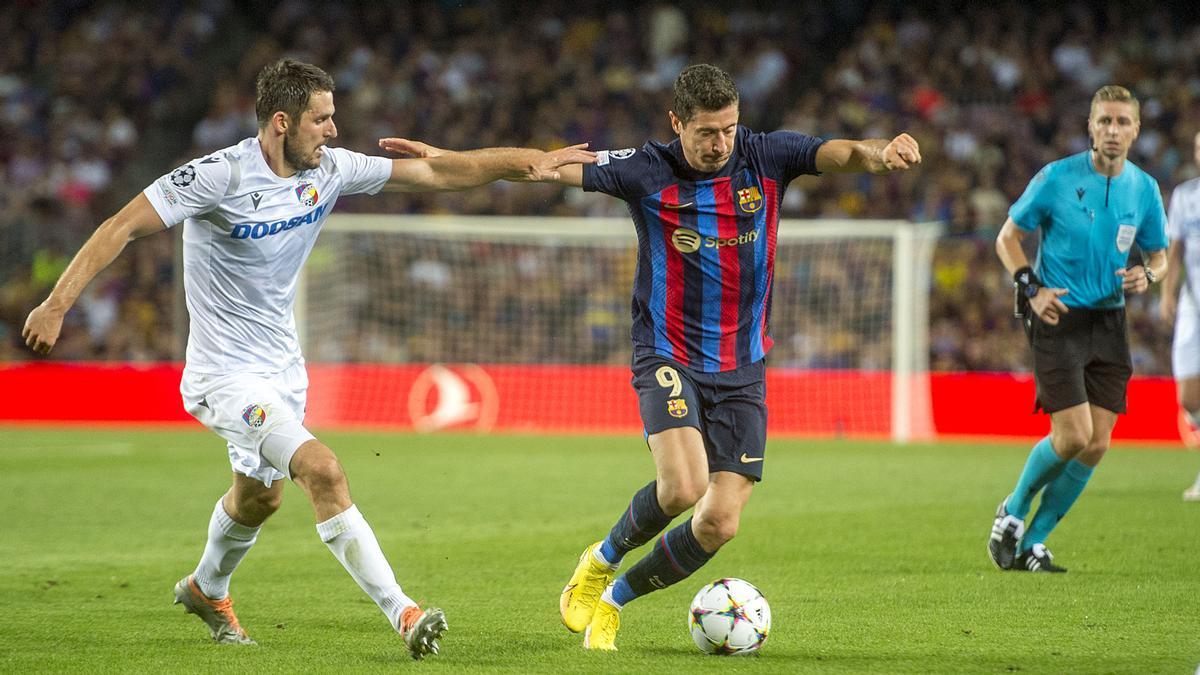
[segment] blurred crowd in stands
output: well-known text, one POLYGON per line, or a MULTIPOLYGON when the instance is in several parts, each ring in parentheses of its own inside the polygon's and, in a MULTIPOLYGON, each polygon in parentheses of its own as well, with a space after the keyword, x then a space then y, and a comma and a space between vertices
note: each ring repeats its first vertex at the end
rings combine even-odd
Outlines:
MULTIPOLYGON (((148 183, 175 165, 255 134, 253 80, 262 65, 287 54, 324 66, 335 79, 339 146, 374 153, 378 137, 403 136, 454 149, 496 145, 551 147, 588 140, 596 150, 672 139, 667 117, 674 77, 689 62, 713 62, 731 71, 742 95, 741 122, 755 130, 790 128, 825 137, 888 137, 905 130, 920 141, 925 162, 917 170, 885 177, 845 176, 802 177, 787 192, 784 217, 940 220, 948 227, 935 256, 930 303, 930 365, 937 370, 1028 370, 1028 353, 1011 311, 1011 286, 991 246, 1008 208, 1042 164, 1087 148, 1085 122, 1091 93, 1103 83, 1125 84, 1142 100, 1142 131, 1130 157, 1159 181, 1165 194, 1198 171, 1189 160, 1200 113, 1200 25, 1185 10, 1124 3, 974 3, 961 11, 929 13, 895 2, 693 3, 683 8, 661 3, 603 3, 592 7, 553 2, 322 3, 309 0, 244 5, 226 0, 146 6, 77 0, 9 3, 0 14, 0 205, 0 362, 30 358, 18 340, 23 319, 97 224, 148 183)), ((138 240, 92 285, 71 314, 55 359, 180 360, 187 325, 174 276, 177 232, 138 240)), ((500 348, 494 360, 622 361, 627 353, 628 298, 632 269, 627 253, 605 253, 586 265, 550 264, 535 269, 594 270, 561 277, 545 273, 490 292, 493 314, 522 325, 546 325, 551 332, 500 348), (579 344, 560 346, 566 334, 579 334, 579 344)), ((624 215, 620 201, 568 188, 501 184, 468 192, 345 198, 339 211, 524 215, 624 215)), ((837 367, 887 367, 887 350, 854 325, 817 331, 815 322, 832 320, 806 303, 803 316, 776 298, 777 363, 837 367)), ((444 325, 423 328, 413 319, 402 337, 387 335, 396 326, 363 318, 361 343, 316 357, 453 360, 472 333, 450 329, 479 321, 468 299, 444 305, 444 325)), ((886 321, 889 280, 839 271, 833 263, 817 261, 820 295, 857 303, 873 321, 886 321)), ((1155 295, 1130 301, 1136 373, 1169 374, 1169 328, 1157 320, 1155 295)), ((397 254, 410 273, 391 277, 403 286, 379 291, 374 302, 413 303, 418 286, 436 284, 446 261, 417 250, 397 254)), ((807 273, 779 279, 778 295, 811 281, 807 273)), ((522 263, 517 252, 490 265, 522 263)))

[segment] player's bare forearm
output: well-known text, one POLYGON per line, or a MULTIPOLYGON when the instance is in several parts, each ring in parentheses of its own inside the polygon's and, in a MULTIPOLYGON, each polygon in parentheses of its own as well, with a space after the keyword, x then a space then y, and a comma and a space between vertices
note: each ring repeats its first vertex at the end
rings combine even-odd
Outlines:
POLYGON ((545 153, 541 150, 521 148, 491 148, 450 153, 429 160, 435 165, 435 170, 451 181, 458 180, 461 189, 472 187, 497 180, 523 181, 528 180, 534 165, 545 153))
POLYGON ((550 181, 551 182, 570 187, 582 187, 583 181, 583 164, 569 164, 563 166, 558 170, 559 176, 556 180, 550 181))
POLYGON ((493 148, 484 150, 459 152, 453 151, 443 151, 438 154, 412 159, 393 160, 393 170, 386 188, 406 192, 451 191, 465 190, 519 174, 540 151, 511 148, 493 148))
POLYGON ((1159 305, 1159 312, 1160 318, 1169 324, 1173 324, 1176 318, 1179 292, 1182 284, 1182 270, 1184 254, 1184 243, 1180 240, 1175 240, 1170 242, 1166 255, 1168 262, 1168 266, 1164 280, 1161 298, 1159 305))
POLYGON ((394 159, 392 175, 387 187, 403 191, 451 191, 468 189, 499 180, 522 182, 557 181, 560 177, 560 169, 565 166, 594 162, 595 154, 586 150, 586 144, 574 145, 548 152, 524 148, 491 148, 467 151, 446 151, 422 144, 395 139, 385 139, 380 145, 386 149, 400 149, 406 142, 421 155, 416 159, 394 159))
POLYGON ((97 274, 111 264, 130 241, 163 229, 163 223, 143 193, 139 195, 115 215, 102 223, 74 257, 56 283, 46 300, 31 312, 26 322, 22 335, 27 345, 37 351, 47 354, 57 340, 63 317, 75 303, 82 292, 97 274))
POLYGON ((1170 242, 1166 255, 1168 262, 1166 273, 1163 279, 1163 298, 1177 298, 1182 282, 1182 270, 1184 251, 1182 240, 1175 240, 1170 242))
POLYGON ((839 139, 828 141, 819 148, 816 155, 816 168, 822 172, 866 172, 878 174, 907 169, 921 162, 919 147, 916 140, 904 132, 891 140, 880 139, 852 140, 839 139))
POLYGON ((164 225, 144 194, 139 194, 117 213, 102 223, 80 249, 60 277, 44 304, 64 312, 72 306, 88 283, 117 257, 127 244, 134 239, 162 230, 164 225))

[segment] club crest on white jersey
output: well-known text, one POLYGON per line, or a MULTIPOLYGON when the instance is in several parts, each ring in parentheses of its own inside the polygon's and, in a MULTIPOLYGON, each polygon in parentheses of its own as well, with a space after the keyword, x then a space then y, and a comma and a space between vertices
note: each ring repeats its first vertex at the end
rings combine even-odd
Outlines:
POLYGON ((250 137, 240 143, 174 169, 147 187, 144 193, 167 226, 183 223, 184 284, 190 320, 186 367, 195 372, 220 374, 234 372, 277 373, 302 360, 292 312, 300 273, 322 225, 341 194, 377 193, 390 177, 391 159, 373 157, 339 148, 326 148, 319 167, 281 178, 268 167, 258 140, 250 137))

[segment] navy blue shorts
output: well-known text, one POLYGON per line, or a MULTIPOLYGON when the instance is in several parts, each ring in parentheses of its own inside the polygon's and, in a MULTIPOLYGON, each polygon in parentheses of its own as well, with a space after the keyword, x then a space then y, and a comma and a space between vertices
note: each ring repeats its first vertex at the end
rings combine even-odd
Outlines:
POLYGON ((704 440, 710 472, 729 471, 744 475, 756 481, 761 480, 765 453, 767 414, 765 402, 765 364, 762 360, 732 371, 709 373, 689 369, 665 357, 651 355, 634 357, 632 383, 638 395, 640 411, 646 434, 651 435, 670 429, 689 426, 697 428, 704 440))

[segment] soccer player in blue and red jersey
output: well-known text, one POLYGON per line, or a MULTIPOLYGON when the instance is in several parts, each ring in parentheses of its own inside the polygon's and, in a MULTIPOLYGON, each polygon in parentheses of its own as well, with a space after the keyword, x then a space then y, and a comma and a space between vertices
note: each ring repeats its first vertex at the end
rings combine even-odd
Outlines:
MULTIPOLYGON (((598 152, 595 165, 560 167, 558 182, 612 195, 626 201, 640 240, 633 295, 633 384, 638 394, 646 436, 656 468, 656 479, 637 492, 606 538, 587 547, 559 600, 562 620, 571 632, 585 631, 585 648, 614 650, 620 609, 634 598, 681 581, 705 564, 737 531, 740 514, 763 470, 766 424, 764 357, 772 346, 769 324, 779 210, 787 184, 799 175, 826 172, 887 172, 906 169, 920 161, 918 144, 905 133, 891 140, 825 140, 788 130, 757 134, 739 125, 739 95, 730 76, 716 66, 701 64, 685 68, 676 80, 670 121, 679 138, 668 144, 649 142, 643 148, 598 152), (631 550, 658 537, 652 551, 614 581, 620 561, 631 550), (693 517, 659 537, 673 518, 695 505, 693 517)), ((384 139, 384 149, 420 155, 438 154, 438 149, 401 139, 384 139)))

